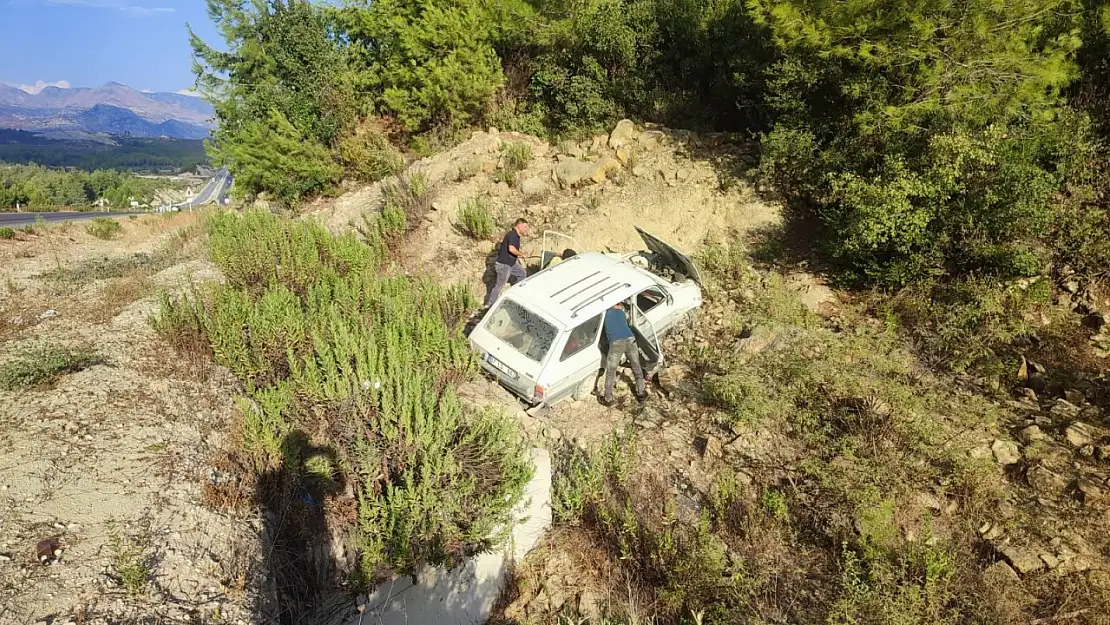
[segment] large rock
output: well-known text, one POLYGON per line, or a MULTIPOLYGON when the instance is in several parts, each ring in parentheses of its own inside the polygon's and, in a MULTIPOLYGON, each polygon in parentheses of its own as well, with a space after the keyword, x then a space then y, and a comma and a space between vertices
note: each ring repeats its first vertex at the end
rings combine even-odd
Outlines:
POLYGON ((1036 551, 1011 546, 1007 546, 1000 549, 1000 553, 1015 571, 1023 575, 1035 573, 1045 568, 1045 564, 1038 556, 1036 551))
POLYGON ((589 177, 592 182, 599 184, 603 183, 607 180, 608 176, 621 170, 621 165, 619 161, 611 157, 604 157, 593 164, 589 177))
POLYGON ((632 121, 626 119, 619 121, 611 133, 608 140, 608 144, 611 149, 616 150, 630 145, 636 140, 636 130, 632 121))
POLYGON ((1039 426, 1035 425, 1030 425, 1022 430, 1020 435, 1022 440, 1027 444, 1029 444, 1046 439, 1046 436, 1039 426))
POLYGON ((1030 485, 1040 496, 1053 497, 1060 495, 1067 487, 1067 480, 1058 474, 1042 466, 1038 465, 1029 469, 1026 475, 1026 480, 1030 485))
POLYGON ((566 189, 573 188, 581 185, 585 181, 589 180, 595 174, 595 165, 591 163, 587 163, 573 158, 569 158, 557 164, 553 172, 554 177, 561 188, 566 189))
POLYGON ((1011 441, 999 440, 995 440, 992 445, 991 449, 996 461, 1000 464, 1005 465, 1011 465, 1019 463, 1022 459, 1022 455, 1016 443, 1011 441))
POLYGON ((1079 448, 1093 444, 1093 434, 1090 427, 1085 423, 1077 421, 1068 426, 1065 430, 1065 436, 1072 447, 1079 448))
POLYGON ((367 598, 363 613, 350 615, 347 620, 348 624, 371 623, 379 625, 460 625, 486 621, 507 580, 511 564, 522 562, 526 554, 536 546, 551 523, 551 458, 545 449, 533 449, 532 460, 535 471, 531 482, 526 486, 522 503, 514 515, 518 522, 512 530, 509 544, 497 551, 470 557, 454 569, 425 567, 414 577, 398 577, 379 586, 367 598))
POLYGON ((645 148, 650 149, 659 146, 663 142, 665 135, 662 131, 654 130, 646 130, 638 136, 639 144, 645 148))

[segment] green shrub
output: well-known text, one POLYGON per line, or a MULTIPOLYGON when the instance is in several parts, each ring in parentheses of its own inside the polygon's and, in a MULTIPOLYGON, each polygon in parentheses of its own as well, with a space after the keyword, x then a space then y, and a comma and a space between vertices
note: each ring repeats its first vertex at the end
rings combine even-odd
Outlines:
POLYGON ((91 223, 86 227, 86 231, 91 235, 97 238, 105 240, 110 240, 119 236, 123 230, 122 224, 115 219, 98 217, 93 219, 91 223))
POLYGON ((371 131, 346 137, 340 141, 338 150, 341 160, 347 168, 348 174, 359 180, 366 182, 374 182, 390 176, 399 174, 404 168, 404 159, 400 152, 380 133, 371 131))
POLYGON ((396 181, 385 184, 383 188, 383 213, 393 211, 404 216, 409 228, 420 222, 431 207, 433 197, 427 176, 419 171, 410 174, 403 176, 396 181))
POLYGON ((10 227, 0 227, 0 239, 6 239, 10 240, 15 238, 15 230, 10 227))
POLYGON ((333 450, 344 479, 358 496, 357 536, 363 573, 368 580, 393 571, 410 573, 422 563, 452 564, 464 556, 491 547, 531 475, 518 425, 501 414, 464 410, 454 386, 475 372, 475 364, 460 325, 476 300, 464 287, 444 288, 429 280, 416 280, 385 272, 383 246, 372 239, 368 245, 351 234, 334 237, 313 221, 293 221, 250 210, 241 216, 220 213, 208 226, 212 258, 226 274, 228 283, 175 299, 166 299, 155 327, 165 336, 203 333, 217 362, 232 371, 250 390, 241 403, 245 450, 259 474, 280 468, 319 482, 324 469, 300 443, 303 430, 327 432, 317 444, 333 450))
POLYGON ((9 391, 48 386, 52 384, 64 375, 80 371, 99 364, 103 364, 105 360, 94 352, 81 349, 73 349, 54 345, 37 348, 12 361, 0 366, 0 389, 9 391))
POLYGON ((486 202, 476 196, 463 201, 458 208, 456 222, 459 228, 472 238, 481 240, 490 238, 494 233, 495 225, 492 212, 486 202))

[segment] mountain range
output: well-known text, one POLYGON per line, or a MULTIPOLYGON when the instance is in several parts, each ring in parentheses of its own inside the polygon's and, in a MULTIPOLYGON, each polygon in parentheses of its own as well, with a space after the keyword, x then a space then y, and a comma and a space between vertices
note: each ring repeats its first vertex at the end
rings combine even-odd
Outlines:
POLYGON ((18 129, 39 132, 73 131, 91 133, 106 133, 119 136, 158 137, 181 139, 204 139, 214 126, 214 112, 211 106, 202 98, 174 93, 148 93, 114 82, 92 88, 71 88, 47 87, 34 94, 0 83, 0 128, 18 129))

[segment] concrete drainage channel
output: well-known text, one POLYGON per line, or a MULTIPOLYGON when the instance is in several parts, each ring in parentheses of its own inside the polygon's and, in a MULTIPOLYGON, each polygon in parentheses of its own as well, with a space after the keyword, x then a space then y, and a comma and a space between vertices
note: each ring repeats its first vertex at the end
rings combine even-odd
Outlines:
POLYGON ((317 611, 318 618, 312 621, 321 625, 467 625, 486 622, 507 581, 512 564, 520 562, 539 543, 552 521, 551 497, 552 467, 549 451, 537 448, 530 451, 534 474, 514 515, 516 522, 508 542, 496 551, 472 556, 452 570, 426 566, 414 578, 407 576, 398 576, 380 585, 366 596, 333 598, 327 606, 317 611))

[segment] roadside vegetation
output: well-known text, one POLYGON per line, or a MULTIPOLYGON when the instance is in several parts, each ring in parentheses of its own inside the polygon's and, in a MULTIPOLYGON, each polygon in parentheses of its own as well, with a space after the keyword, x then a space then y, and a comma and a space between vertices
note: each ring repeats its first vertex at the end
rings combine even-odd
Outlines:
POLYGON ((65 207, 70 210, 93 207, 100 200, 117 209, 130 206, 130 201, 151 202, 159 190, 181 185, 165 179, 140 178, 131 174, 101 169, 93 171, 63 170, 50 169, 39 165, 12 165, 0 162, 0 210, 14 209, 17 205, 25 209, 44 210, 55 210, 59 207, 65 207))
MULTIPOLYGON (((475 374, 475 365, 460 328, 476 302, 468 290, 405 277, 390 270, 388 235, 398 224, 381 224, 393 218, 383 214, 368 221, 367 239, 351 233, 336 237, 312 221, 293 221, 263 212, 214 215, 206 226, 210 256, 228 278, 225 284, 208 286, 179 298, 164 296, 154 327, 176 350, 206 353, 241 379, 246 392, 241 402, 242 461, 272 508, 295 512, 313 500, 340 510, 349 506, 356 513, 336 534, 351 534, 361 558, 361 578, 369 582, 391 572, 412 573, 421 563, 450 564, 493 543, 531 475, 518 425, 499 414, 465 408, 458 399, 455 386, 475 374)), ((393 191, 399 207, 424 196, 418 180, 411 179, 393 191)))
POLYGON ((123 228, 122 224, 117 220, 110 218, 94 218, 89 225, 86 226, 86 231, 92 236, 104 240, 112 240, 122 234, 123 228))

